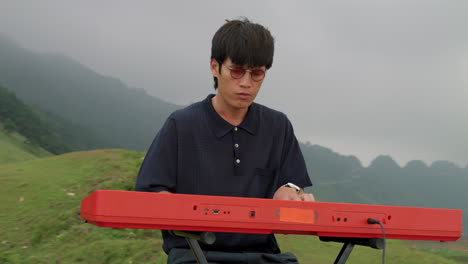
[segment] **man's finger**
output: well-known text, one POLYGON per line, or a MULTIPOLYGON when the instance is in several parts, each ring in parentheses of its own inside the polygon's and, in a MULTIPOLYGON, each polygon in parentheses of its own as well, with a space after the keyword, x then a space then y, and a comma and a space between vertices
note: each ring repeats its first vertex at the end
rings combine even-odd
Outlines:
POLYGON ((292 195, 288 198, 291 198, 288 200, 298 201, 302 201, 301 195, 292 195))

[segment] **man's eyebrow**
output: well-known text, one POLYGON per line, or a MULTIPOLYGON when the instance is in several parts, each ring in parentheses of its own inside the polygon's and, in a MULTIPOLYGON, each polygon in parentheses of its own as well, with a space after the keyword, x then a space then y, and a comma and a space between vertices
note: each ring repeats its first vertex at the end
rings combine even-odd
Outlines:
POLYGON ((245 66, 238 64, 233 63, 232 62, 231 67, 243 68, 245 66))

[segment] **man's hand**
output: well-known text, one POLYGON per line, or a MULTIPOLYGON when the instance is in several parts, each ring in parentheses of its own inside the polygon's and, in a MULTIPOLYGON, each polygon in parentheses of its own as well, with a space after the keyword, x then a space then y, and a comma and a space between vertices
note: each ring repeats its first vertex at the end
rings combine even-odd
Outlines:
POLYGON ((296 189, 283 186, 282 185, 275 193, 273 197, 273 199, 284 200, 305 201, 315 201, 313 194, 309 193, 305 193, 302 189, 298 194, 296 189))

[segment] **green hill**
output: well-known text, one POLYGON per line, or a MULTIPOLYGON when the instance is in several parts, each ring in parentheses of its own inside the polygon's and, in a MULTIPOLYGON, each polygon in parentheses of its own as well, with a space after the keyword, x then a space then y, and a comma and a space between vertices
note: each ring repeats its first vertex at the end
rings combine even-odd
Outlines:
POLYGON ((106 150, 104 151, 78 152, 18 163, 0 165, 0 180, 2 184, 0 188, 0 224, 2 228, 0 250, 0 263, 122 263, 122 258, 132 257, 139 263, 157 259, 154 249, 160 247, 159 231, 102 229, 86 224, 79 216, 79 204, 81 199, 94 189, 132 189, 135 172, 141 161, 142 153, 117 150, 106 150), (139 258, 135 258, 139 254, 143 255, 139 258))
POLYGON ((0 164, 29 160, 38 158, 39 157, 46 157, 52 155, 40 147, 25 143, 26 139, 20 135, 16 133, 6 133, 3 131, 3 127, 0 123, 0 164))
MULTIPOLYGON (((144 153, 121 150, 98 150, 85 152, 74 152, 51 157, 0 165, 0 225, 2 229, 0 236, 0 263, 165 263, 165 256, 162 252, 159 232, 154 230, 144 230, 99 228, 85 223, 79 216, 80 200, 96 189, 109 189, 132 190, 137 171, 142 161, 144 153)), ((408 248, 402 241, 392 240, 388 244, 387 255, 387 263, 466 263, 468 256, 466 252, 452 250, 436 251, 429 249, 420 250, 414 246, 408 248)), ((315 236, 278 236, 283 251, 292 251, 300 257, 302 263, 332 263, 340 248, 338 244, 320 242, 315 236)), ((356 247, 347 263, 380 263, 381 251, 359 247, 356 247)))
POLYGON ((157 131, 162 125, 169 114, 180 107, 149 95, 142 89, 132 89, 118 79, 97 73, 83 65, 63 55, 35 53, 22 47, 0 33, 0 83, 12 91, 25 103, 51 115, 58 117, 81 129, 70 129, 63 126, 54 126, 54 131, 61 134, 66 130, 68 142, 70 138, 82 149, 111 148, 122 148, 136 150, 146 150, 157 131))
POLYGON ((32 108, 24 103, 16 97, 16 95, 0 85, 0 122, 2 130, 5 134, 16 133, 21 135, 25 138, 25 142, 30 145, 42 148, 54 154, 60 154, 71 150, 68 145, 59 138, 49 127, 47 123, 42 120, 39 114, 32 108))
POLYGON ((390 156, 381 155, 375 158, 368 167, 363 167, 358 159, 353 156, 345 156, 323 147, 306 143, 301 145, 311 178, 314 186, 308 190, 316 195, 321 201, 334 202, 420 207, 456 209, 460 209, 464 211, 463 222, 465 233, 468 226, 468 195, 466 188, 468 184, 468 169, 460 167, 449 161, 435 161, 428 166, 423 161, 415 160, 408 162, 404 167, 400 167, 390 156))

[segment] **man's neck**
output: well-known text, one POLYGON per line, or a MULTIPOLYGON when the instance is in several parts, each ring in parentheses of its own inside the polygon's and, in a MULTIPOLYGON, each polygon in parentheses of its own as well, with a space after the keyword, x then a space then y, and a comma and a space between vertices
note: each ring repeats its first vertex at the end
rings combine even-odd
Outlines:
POLYGON ((245 117, 248 111, 248 108, 233 108, 224 103, 222 98, 219 97, 221 96, 215 95, 211 100, 211 102, 216 112, 226 121, 232 125, 237 126, 241 124, 245 117))

